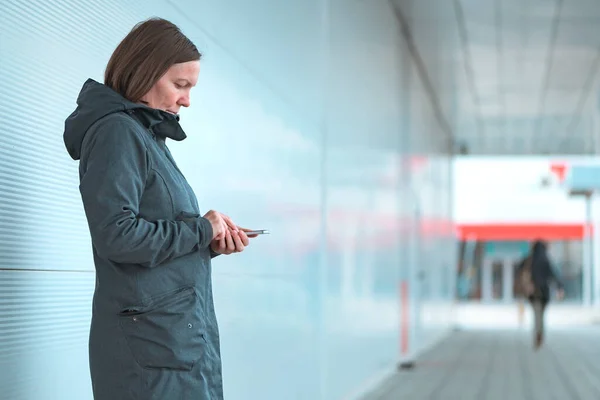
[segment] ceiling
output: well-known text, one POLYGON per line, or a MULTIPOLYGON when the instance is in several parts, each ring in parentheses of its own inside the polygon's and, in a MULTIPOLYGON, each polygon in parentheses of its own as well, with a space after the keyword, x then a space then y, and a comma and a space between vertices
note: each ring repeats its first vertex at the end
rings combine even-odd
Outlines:
POLYGON ((472 154, 591 154, 600 149, 596 139, 600 134, 598 111, 600 48, 600 0, 395 0, 401 17, 409 28, 411 37, 435 88, 434 95, 443 108, 443 116, 451 127, 457 147, 472 154))

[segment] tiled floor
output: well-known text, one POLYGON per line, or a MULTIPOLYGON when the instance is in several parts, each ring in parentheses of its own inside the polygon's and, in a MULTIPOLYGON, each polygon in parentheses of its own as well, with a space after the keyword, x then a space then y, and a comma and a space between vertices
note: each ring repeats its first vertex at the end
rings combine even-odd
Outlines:
POLYGON ((591 400, 600 399, 600 327, 591 328, 553 329, 548 332, 545 345, 538 351, 533 351, 531 334, 527 330, 481 331, 470 330, 456 332, 420 358, 414 369, 409 371, 400 371, 364 400, 536 400, 546 399, 567 400, 591 400))

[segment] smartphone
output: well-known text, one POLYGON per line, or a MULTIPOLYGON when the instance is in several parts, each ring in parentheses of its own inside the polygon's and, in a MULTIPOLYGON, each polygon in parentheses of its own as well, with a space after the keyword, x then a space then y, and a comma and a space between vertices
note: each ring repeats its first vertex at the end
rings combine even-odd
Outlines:
POLYGON ((271 233, 267 230, 255 230, 253 231, 249 231, 245 232, 247 236, 248 235, 256 235, 269 234, 271 233))

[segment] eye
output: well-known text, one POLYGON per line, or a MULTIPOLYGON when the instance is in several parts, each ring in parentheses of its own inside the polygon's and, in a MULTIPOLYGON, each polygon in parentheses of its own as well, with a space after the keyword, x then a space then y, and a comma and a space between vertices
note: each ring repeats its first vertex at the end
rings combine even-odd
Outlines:
POLYGON ((180 84, 176 83, 175 82, 175 87, 178 89, 182 89, 184 86, 180 84))

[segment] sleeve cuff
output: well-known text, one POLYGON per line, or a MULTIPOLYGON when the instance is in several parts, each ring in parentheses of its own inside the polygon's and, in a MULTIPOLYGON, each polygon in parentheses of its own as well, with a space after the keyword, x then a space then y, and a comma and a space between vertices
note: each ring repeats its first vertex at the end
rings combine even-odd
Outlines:
POLYGON ((220 255, 220 254, 213 251, 212 248, 211 249, 209 245, 210 256, 211 254, 211 259, 216 257, 220 255))
POLYGON ((202 217, 197 214, 183 212, 178 215, 177 220, 182 221, 196 234, 197 239, 199 248, 204 248, 209 247, 211 241, 213 236, 213 231, 211 223, 206 218, 202 217))

